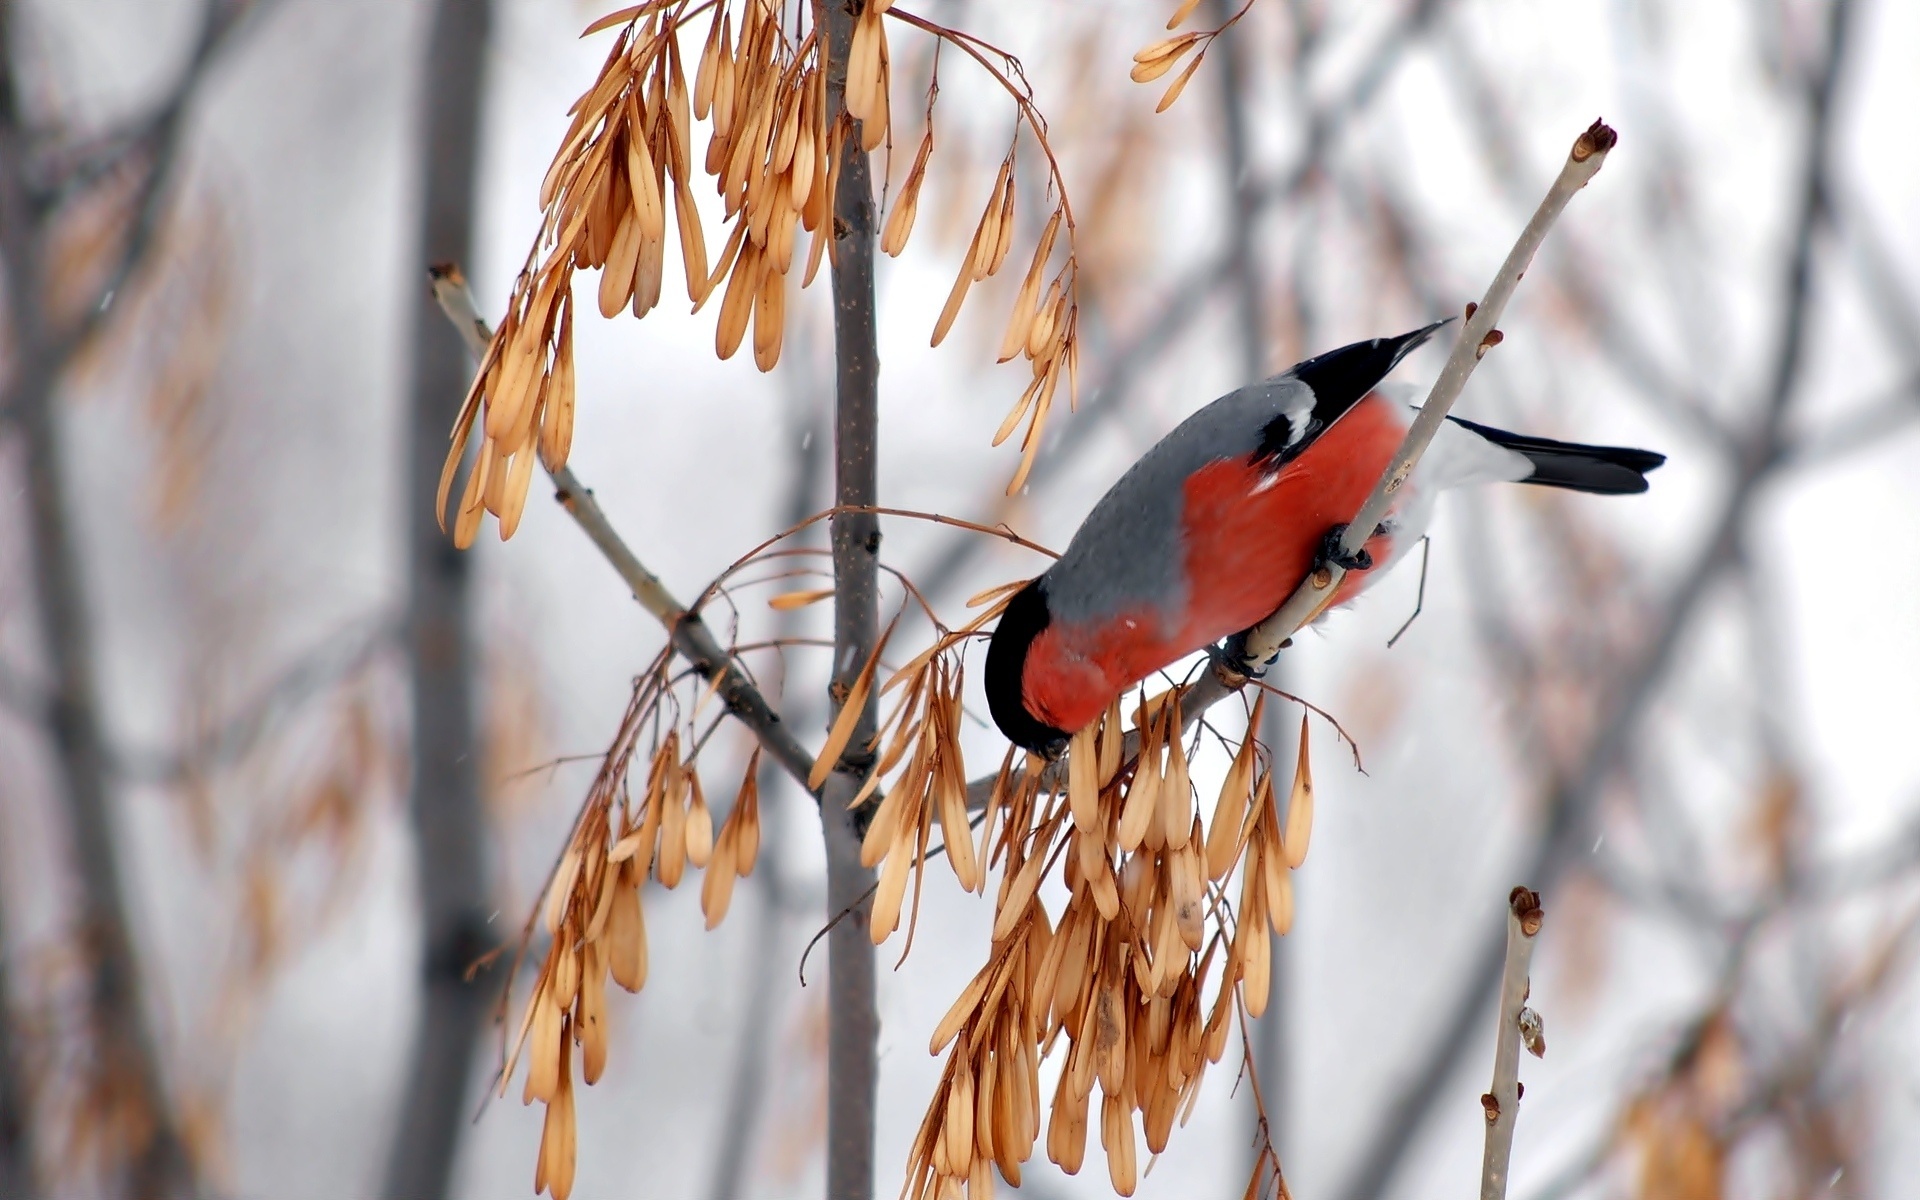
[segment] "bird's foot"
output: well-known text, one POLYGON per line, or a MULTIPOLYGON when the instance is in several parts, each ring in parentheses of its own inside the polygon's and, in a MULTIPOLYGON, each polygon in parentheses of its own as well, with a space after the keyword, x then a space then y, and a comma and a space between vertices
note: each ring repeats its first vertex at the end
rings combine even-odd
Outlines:
POLYGON ((1267 671, 1277 661, 1280 651, 1288 648, 1293 644, 1291 638, 1287 639, 1261 662, 1250 661, 1247 650, 1247 630, 1229 637, 1224 643, 1208 647, 1207 652, 1213 670, 1223 683, 1235 690, 1245 686, 1248 681, 1263 679, 1267 671))
POLYGON ((1336 566, 1348 571, 1363 571, 1371 569, 1374 565, 1372 555, 1363 547, 1351 555, 1345 554, 1342 549, 1342 542, 1349 525, 1342 523, 1332 527, 1323 538, 1315 560, 1315 569, 1329 565, 1336 566))

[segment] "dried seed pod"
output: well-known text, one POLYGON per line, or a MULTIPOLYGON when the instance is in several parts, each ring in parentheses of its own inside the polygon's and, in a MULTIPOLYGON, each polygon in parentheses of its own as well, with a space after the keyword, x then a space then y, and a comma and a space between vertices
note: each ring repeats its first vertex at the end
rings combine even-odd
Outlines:
POLYGON ((696 73, 692 100, 693 116, 697 119, 706 120, 713 106, 718 75, 718 61, 723 52, 723 23, 727 18, 727 7, 717 4, 696 73))
POLYGON ((788 172, 797 144, 803 105, 803 92, 796 86, 790 86, 782 91, 775 126, 775 133, 768 165, 773 174, 788 172))
POLYGON ((786 278, 783 272, 775 269, 767 269, 762 272, 762 280, 754 307, 754 351, 756 367, 764 373, 772 370, 777 364, 782 346, 784 324, 785 284, 786 278))
POLYGON ((1067 1174, 1077 1174, 1083 1164, 1087 1129, 1088 1096, 1084 1093, 1075 1094, 1071 1071, 1062 1071, 1052 1104, 1048 1135, 1048 1158, 1067 1174))
POLYGON ((738 829, 737 873, 743 877, 750 875, 756 864, 761 838, 758 786, 760 747, 756 745, 748 761, 736 800, 727 820, 727 827, 738 829))
POLYGON ((539 438, 539 452, 541 460, 549 470, 557 470, 567 462, 573 432, 575 408, 575 375, 570 301, 562 310, 556 340, 554 368, 545 403, 542 408, 539 438))
POLYGON ((1160 77, 1189 50, 1202 40, 1206 35, 1199 32, 1189 32, 1160 40, 1147 46, 1136 52, 1133 58, 1135 65, 1129 73, 1134 82, 1150 82, 1160 77))
MULTIPOLYGON (((735 62, 731 49, 732 37, 731 14, 723 7, 721 40, 716 58, 711 110, 711 122, 716 140, 723 141, 728 138, 733 126, 735 102, 735 62)), ((709 174, 715 173, 710 165, 709 174)))
POLYGON ((1062 210, 1055 208, 1038 242, 1028 271, 1009 317, 1009 322, 998 351, 997 362, 1007 362, 1028 344, 1031 329, 1037 316, 1041 282, 1063 215, 1062 210))
POLYGON ((531 445, 524 445, 514 455, 507 470, 501 508, 498 513, 500 538, 504 541, 510 538, 516 530, 523 511, 531 480, 535 453, 531 445))
POLYGON ((890 256, 897 256, 904 249, 913 225, 929 159, 933 148, 932 130, 930 126, 921 141, 913 163, 903 183, 884 227, 879 248, 890 256))
POLYGON ((697 313, 713 295, 721 280, 728 278, 736 263, 742 247, 746 242, 746 227, 744 222, 736 222, 733 227, 711 272, 701 286, 699 298, 695 300, 693 312, 697 313))
POLYGON ((1177 852, 1172 857, 1170 868, 1170 893, 1175 922, 1182 941, 1189 951, 1199 952, 1204 942, 1204 890, 1199 857, 1198 820, 1195 816, 1193 835, 1186 850, 1177 852))
POLYGON ((947 1099, 944 1138, 948 1154, 948 1174, 964 1175, 969 1172, 973 1156, 975 1101, 973 1077, 963 1057, 959 1062, 952 1087, 947 1099))
POLYGON ((537 990, 530 1002, 531 1019, 527 1056, 528 1067, 523 1093, 523 1104, 529 1104, 536 1100, 549 1104, 558 1092, 562 1049, 562 1009, 554 1000, 549 987, 537 990))
POLYGON ((590 942, 586 948, 573 1023, 574 1033, 582 1048, 582 1078, 589 1085, 596 1084, 603 1074, 607 1057, 607 1032, 605 990, 606 972, 604 962, 597 946, 590 942))
POLYGON ((991 939, 996 942, 1004 940, 1013 930, 1033 902, 1045 861, 1044 853, 1035 853, 1022 865, 998 910, 991 939))
POLYGON ((704 791, 697 767, 689 759, 684 769, 688 784, 688 818, 686 831, 688 860, 695 867, 705 869, 711 861, 715 841, 710 807, 704 798, 704 791))
POLYGON ((639 128, 638 112, 633 112, 626 140, 626 182, 632 198, 632 212, 638 218, 640 233, 649 240, 658 241, 664 237, 664 211, 658 175, 648 141, 639 128))
POLYGON ((817 120, 813 107, 811 86, 803 84, 804 94, 801 122, 797 133, 790 173, 793 205, 804 217, 816 183, 817 134, 814 125, 817 120))
POLYGON ((598 290, 598 302, 602 316, 611 319, 625 308, 633 292, 634 270, 639 257, 641 242, 640 220, 634 211, 629 211, 618 226, 602 272, 598 290))
POLYGON ((1184 741, 1180 733, 1180 714, 1176 699, 1169 718, 1171 729, 1167 776, 1159 797, 1159 815, 1164 843, 1175 850, 1185 847, 1194 815, 1194 801, 1184 741))
POLYGON ((989 276, 998 273, 1012 244, 1015 219, 1015 177, 1009 169, 1006 187, 1002 195, 996 221, 992 253, 986 271, 989 276))
POLYGON ((1181 73, 1166 90, 1156 107, 1156 113, 1163 113, 1175 103, 1204 60, 1205 50, 1196 55, 1181 73))
POLYGON ((681 766, 676 764, 670 768, 666 792, 661 800, 660 835, 657 869, 657 876, 662 885, 670 889, 677 887, 684 873, 687 853, 686 815, 684 806, 685 781, 681 766))
POLYGON ((1182 0, 1165 27, 1170 30, 1176 29, 1190 17, 1199 4, 1200 0, 1182 0))
POLYGON ((536 1164, 536 1192, 546 1190, 554 1200, 567 1200, 574 1181, 577 1123, 571 1077, 569 1039, 563 1039, 558 1053, 559 1083, 554 1098, 547 1104, 540 1147, 536 1164))
POLYGON ((973 977, 954 1002, 934 1030, 930 1044, 929 1053, 935 1055, 942 1052, 969 1020, 985 995, 989 979, 988 970, 984 969, 973 977))
POLYGON ((722 360, 729 359, 737 351, 744 337, 760 287, 763 256, 761 249, 748 240, 741 247, 729 279, 716 327, 716 353, 722 360))
POLYGON ((710 862, 706 866, 701 889, 701 905, 707 929, 712 930, 722 922, 729 908, 733 885, 737 877, 736 865, 738 848, 736 837, 731 829, 723 829, 722 834, 715 844, 710 862))
POLYGON ((868 12, 875 26, 875 77, 871 85, 870 111, 860 122, 862 149, 870 153, 885 143, 890 134, 890 52, 883 23, 879 13, 869 8, 868 12))
POLYGON ((613 897, 608 925, 609 965, 613 980, 628 992, 638 992, 644 985, 647 974, 648 959, 644 917, 637 878, 628 867, 622 866, 619 881, 613 897))
POLYGON ((1299 869, 1307 854, 1313 815, 1313 790, 1310 765, 1308 719, 1303 713, 1301 724, 1296 770, 1290 798, 1284 840, 1284 859, 1288 868, 1299 869))
POLYGON ((847 59, 844 103, 847 113, 857 121, 867 120, 873 113, 879 77, 878 41, 882 34, 880 15, 869 10, 862 11, 854 26, 847 59))
POLYGON ((1256 1019, 1267 1010, 1267 988, 1273 979, 1273 941, 1267 932, 1267 915, 1264 908, 1257 906, 1242 919, 1238 935, 1246 938, 1246 953, 1240 974, 1240 995, 1246 1004, 1246 1015, 1256 1019))
POLYGON ((1091 833, 1098 829, 1099 795, 1098 763, 1096 755, 1097 723, 1093 723, 1076 732, 1071 739, 1068 758, 1068 785, 1071 815, 1075 829, 1091 833))
POLYGON ((1101 732, 1098 751, 1099 773, 1099 786, 1104 789, 1110 784, 1117 774, 1122 761, 1125 737, 1119 701, 1117 697, 1110 703, 1100 725, 1101 732))
POLYGON ((1293 889, 1291 883, 1291 873, 1279 855, 1263 855, 1262 860, 1266 875, 1262 888, 1270 925, 1276 935, 1283 936, 1290 932, 1294 911, 1293 889))
POLYGON ((1117 1094, 1109 1093, 1102 1097, 1102 1143, 1107 1152, 1110 1180, 1115 1192, 1122 1197, 1132 1196, 1137 1184, 1136 1150, 1130 1109, 1117 1094))
POLYGON ((969 252, 969 270, 974 280, 984 279, 993 272, 999 251, 999 239, 1003 229, 1002 214, 1007 197, 1012 190, 1012 157, 1002 160, 992 191, 979 219, 969 252))
POLYGON ((661 294, 665 254, 664 240, 643 240, 635 267, 634 288, 631 309, 636 318, 643 317, 657 305, 661 294))
POLYGON ((1157 815, 1159 795, 1163 786, 1162 777, 1163 765, 1159 741, 1160 723, 1157 719, 1149 722, 1143 736, 1138 762, 1115 835, 1118 848, 1124 852, 1133 852, 1144 843, 1150 826, 1157 815))
POLYGON ((1212 818, 1206 841, 1206 869, 1208 880, 1219 881, 1230 871, 1239 849, 1242 826, 1246 818, 1255 765, 1256 733, 1263 710, 1264 698, 1264 692, 1256 701, 1242 745, 1227 773, 1212 818))
POLYGON ((675 179, 675 212, 688 291, 690 301, 697 305, 703 301, 710 287, 707 281, 708 271, 704 230, 689 186, 684 179, 675 179))
POLYGON ((953 286, 932 333, 930 345, 936 347, 944 340, 958 314, 974 278, 971 267, 971 254, 968 259, 963 261, 953 286))
MULTIPOLYGON (((896 841, 887 856, 880 875, 871 912, 870 935, 873 944, 880 945, 898 926, 900 912, 908 879, 908 870, 913 856, 910 844, 896 834, 896 841)), ((902 826, 902 833, 910 832, 910 827, 902 826)))
POLYGON ((543 922, 550 936, 557 936, 571 900, 573 886, 581 864, 581 853, 578 846, 570 843, 565 851, 546 892, 543 907, 543 922))

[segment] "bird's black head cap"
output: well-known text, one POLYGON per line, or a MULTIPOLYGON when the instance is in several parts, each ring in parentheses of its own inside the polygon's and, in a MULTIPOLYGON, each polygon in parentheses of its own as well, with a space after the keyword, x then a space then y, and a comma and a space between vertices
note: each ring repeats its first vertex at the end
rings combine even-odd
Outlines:
POLYGON ((1373 339, 1344 346, 1298 363, 1285 374, 1306 384, 1313 393, 1314 403, 1305 436, 1296 437, 1284 416, 1276 418, 1263 435, 1261 456, 1283 461, 1309 446, 1313 438, 1341 417, 1373 389, 1408 355, 1454 318, 1448 318, 1396 337, 1373 339))
POLYGON ((1035 718, 1025 707, 1023 692, 1024 668, 1032 643, 1049 624, 1050 616, 1041 579, 1035 579, 1015 594, 999 620, 989 644, 985 670, 985 686, 990 712, 997 727, 1016 745, 1050 758, 1056 757, 1065 747, 1070 735, 1035 718))

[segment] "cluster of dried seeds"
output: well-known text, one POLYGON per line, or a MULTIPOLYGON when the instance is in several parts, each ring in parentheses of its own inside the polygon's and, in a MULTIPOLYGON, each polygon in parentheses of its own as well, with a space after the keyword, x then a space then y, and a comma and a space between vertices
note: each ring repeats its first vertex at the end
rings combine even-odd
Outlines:
MULTIPOLYGON (((1247 0, 1236 12, 1218 27, 1175 34, 1145 47, 1136 53, 1130 76, 1135 82, 1146 83, 1159 80, 1191 52, 1192 58, 1164 92, 1154 111, 1163 113, 1176 102, 1200 66, 1213 41, 1241 20, 1252 7, 1253 0, 1247 0)), ((1170 31, 1176 30, 1189 19, 1198 6, 1199 0, 1182 0, 1165 26, 1170 31)))
MULTIPOLYGON (((1001 362, 1024 351, 1035 375, 995 441, 1003 440, 1024 416, 1029 423, 1015 491, 1030 467, 1060 377, 1075 375, 1077 311, 1072 215, 1038 113, 1011 57, 966 35, 870 0, 856 20, 848 56, 843 117, 834 117, 823 36, 811 23, 812 7, 764 0, 652 0, 597 20, 587 33, 620 28, 596 80, 570 109, 573 120, 539 190, 543 224, 459 414, 440 484, 437 512, 443 516, 468 443, 477 434, 481 442, 453 520, 456 545, 470 545, 486 512, 495 513, 503 540, 516 530, 537 458, 551 471, 566 464, 575 412, 573 275, 598 269, 600 314, 646 316, 661 300, 671 204, 688 295, 695 312, 719 294, 714 349, 723 360, 738 352, 751 325, 755 364, 770 371, 781 354, 789 285, 800 231, 812 233, 800 286, 811 283, 834 232, 831 214, 845 138, 867 152, 891 140, 891 68, 885 18, 890 14, 970 55, 1004 86, 1047 155, 1049 192, 1058 198, 1003 339, 1001 362), (700 167, 715 180, 728 233, 712 265, 693 188, 692 126, 698 120, 711 129, 700 167), (709 18, 691 88, 682 62, 682 28, 703 12, 709 18), (1061 225, 1067 229, 1065 262, 1041 293, 1061 225)), ((996 273, 1014 241, 1014 157, 1010 148, 932 341, 942 341, 972 283, 996 273)), ((931 150, 935 83, 928 88, 927 135, 883 233, 882 248, 897 255, 907 242, 931 150)))
POLYGON ((908 868, 924 867, 933 823, 941 823, 946 853, 963 887, 984 888, 987 865, 1002 866, 991 956, 937 1027, 931 1051, 949 1050, 946 1068, 912 1148, 904 1195, 919 1200, 991 1196, 994 1170, 1015 1187, 1040 1135, 1039 1063, 1065 1034, 1068 1055, 1048 1112, 1047 1157, 1069 1174, 1083 1163, 1095 1082, 1100 1089, 1099 1130, 1115 1191, 1130 1196, 1139 1179, 1135 1113, 1151 1154, 1164 1149, 1175 1121, 1191 1113, 1206 1066, 1223 1055, 1235 1006, 1256 1017, 1267 1005, 1272 935, 1287 933, 1292 921, 1291 871, 1304 861, 1313 813, 1305 727, 1283 836, 1270 773, 1251 734, 1238 749, 1206 827, 1189 777, 1180 688, 1144 700, 1127 727, 1118 704, 1072 740, 1063 791, 1032 755, 1017 769, 1011 752, 1003 763, 982 823, 977 857, 965 819, 965 779, 947 717, 958 710, 958 672, 941 653, 903 672, 910 688, 882 763, 912 758, 871 825, 863 856, 870 865, 885 859, 872 922, 876 942, 896 926, 908 868), (1040 884, 1058 867, 1071 895, 1056 927, 1038 896, 1040 884), (1242 871, 1239 904, 1229 907, 1222 889, 1236 866, 1242 871))
POLYGON ((653 750, 644 788, 636 804, 625 782, 640 731, 649 723, 659 690, 643 685, 602 768, 546 891, 539 918, 551 940, 501 1075, 502 1095, 521 1055, 528 1062, 522 1103, 543 1102, 546 1112, 535 1175, 535 1190, 565 1200, 573 1186, 577 1133, 573 1072, 575 1045, 579 1047, 580 1078, 589 1086, 599 1080, 607 1061, 607 981, 636 993, 648 978, 647 940, 640 890, 650 875, 667 888, 677 887, 689 867, 706 870, 701 896, 709 930, 724 918, 734 881, 752 871, 759 849, 758 753, 751 757, 737 798, 717 839, 692 751, 683 757, 680 730, 669 729, 653 750))

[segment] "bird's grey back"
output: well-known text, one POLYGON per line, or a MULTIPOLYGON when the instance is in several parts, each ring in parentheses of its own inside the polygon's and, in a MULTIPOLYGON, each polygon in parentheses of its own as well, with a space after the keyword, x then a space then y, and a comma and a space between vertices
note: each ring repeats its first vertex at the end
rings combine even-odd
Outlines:
POLYGON ((1148 603, 1170 617, 1184 610, 1186 600, 1181 523, 1185 479, 1210 462, 1250 455, 1260 447, 1264 430, 1276 417, 1286 415, 1298 425, 1313 406, 1310 389, 1290 376, 1277 376, 1223 396, 1187 418, 1142 457, 1097 502, 1059 561, 1044 575, 1049 611, 1055 619, 1074 624, 1103 620, 1123 610, 1148 603))

